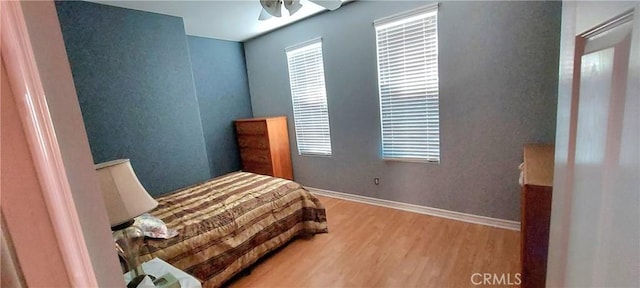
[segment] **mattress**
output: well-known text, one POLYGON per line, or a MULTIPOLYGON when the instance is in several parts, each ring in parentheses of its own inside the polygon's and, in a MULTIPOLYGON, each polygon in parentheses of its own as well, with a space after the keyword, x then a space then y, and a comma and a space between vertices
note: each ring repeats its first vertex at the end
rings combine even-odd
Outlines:
POLYGON ((327 232, 326 212, 321 203, 298 183, 284 179, 244 172, 234 172, 156 199, 160 205, 150 213, 164 221, 169 228, 177 230, 179 234, 171 239, 146 239, 141 252, 141 262, 157 257, 190 274, 202 281, 204 287, 219 287, 240 271, 254 263, 260 258, 299 235, 311 235, 327 232))

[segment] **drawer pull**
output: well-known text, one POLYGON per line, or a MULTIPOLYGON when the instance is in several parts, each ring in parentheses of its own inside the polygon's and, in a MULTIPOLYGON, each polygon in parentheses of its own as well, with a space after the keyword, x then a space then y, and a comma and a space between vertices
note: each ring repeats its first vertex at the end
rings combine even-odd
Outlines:
POLYGON ((266 127, 264 122, 237 122, 236 125, 236 130, 238 134, 246 134, 261 135, 266 133, 266 127))
POLYGON ((270 164, 271 162, 271 157, 268 150, 256 149, 241 149, 241 158, 243 162, 255 162, 259 163, 270 164))
POLYGON ((238 141, 239 147, 244 148, 256 148, 265 149, 269 148, 268 140, 264 137, 243 135, 243 136, 238 137, 238 141))

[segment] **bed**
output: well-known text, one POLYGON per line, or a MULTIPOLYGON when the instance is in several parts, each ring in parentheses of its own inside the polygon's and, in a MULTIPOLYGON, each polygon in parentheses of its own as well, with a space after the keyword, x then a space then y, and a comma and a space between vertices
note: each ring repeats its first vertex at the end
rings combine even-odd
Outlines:
POLYGON ((146 239, 141 252, 141 260, 146 261, 157 257, 190 274, 202 281, 204 287, 219 287, 239 272, 256 262, 261 257, 282 246, 297 236, 306 236, 328 232, 325 211, 319 200, 297 183, 284 179, 244 172, 234 172, 156 199, 160 205, 149 213, 163 220, 168 228, 177 230, 179 235, 169 239, 146 239))

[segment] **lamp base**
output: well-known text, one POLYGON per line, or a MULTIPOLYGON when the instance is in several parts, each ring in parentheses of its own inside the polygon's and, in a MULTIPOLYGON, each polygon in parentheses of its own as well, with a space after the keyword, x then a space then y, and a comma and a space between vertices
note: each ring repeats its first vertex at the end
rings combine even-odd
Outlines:
POLYGON ((131 282, 137 281, 139 283, 144 278, 145 274, 138 258, 140 248, 144 240, 144 235, 142 230, 136 226, 130 224, 134 221, 130 221, 128 226, 121 225, 115 226, 111 229, 124 227, 113 232, 113 236, 119 251, 120 256, 124 260, 125 272, 130 271, 133 280, 131 282))
POLYGON ((121 224, 116 225, 111 227, 112 232, 125 229, 133 225, 135 221, 136 220, 132 219, 128 221, 121 224))

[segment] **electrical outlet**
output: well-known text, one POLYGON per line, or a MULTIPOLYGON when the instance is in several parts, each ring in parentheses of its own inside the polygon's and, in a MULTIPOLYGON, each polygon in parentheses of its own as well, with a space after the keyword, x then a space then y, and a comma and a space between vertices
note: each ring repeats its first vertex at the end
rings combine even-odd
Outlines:
POLYGON ((374 178, 374 183, 375 185, 379 185, 380 183, 380 179, 378 178, 374 178))

